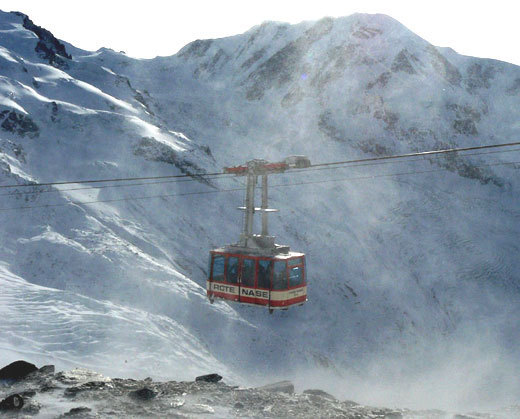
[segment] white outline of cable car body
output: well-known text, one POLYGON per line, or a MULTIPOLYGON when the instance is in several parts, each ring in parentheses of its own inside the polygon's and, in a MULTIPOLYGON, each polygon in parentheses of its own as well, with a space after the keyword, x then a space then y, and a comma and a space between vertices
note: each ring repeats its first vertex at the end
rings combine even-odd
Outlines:
POLYGON ((291 251, 289 246, 276 244, 274 236, 268 234, 268 213, 278 211, 267 207, 268 187, 267 178, 269 174, 281 173, 288 169, 295 168, 310 167, 310 160, 304 156, 292 156, 279 163, 270 163, 264 160, 254 160, 247 162, 245 166, 237 166, 224 169, 223 172, 247 177, 245 205, 238 208, 245 211, 243 230, 237 243, 210 250, 207 286, 207 295, 212 304, 215 298, 268 308, 270 313, 275 309, 287 309, 292 306, 304 304, 307 300, 307 284, 305 258, 303 253, 291 251), (262 234, 253 234, 253 215, 259 211, 262 215, 262 234), (254 207, 255 189, 259 175, 262 181, 262 190, 261 207, 254 207))

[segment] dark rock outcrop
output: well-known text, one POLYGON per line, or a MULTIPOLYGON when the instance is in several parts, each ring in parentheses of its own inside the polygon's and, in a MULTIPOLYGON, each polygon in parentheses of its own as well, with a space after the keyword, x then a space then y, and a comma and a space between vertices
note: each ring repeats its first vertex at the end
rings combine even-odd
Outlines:
POLYGON ((65 46, 48 30, 34 24, 28 16, 19 12, 13 12, 17 15, 23 18, 23 27, 31 31, 37 36, 39 40, 36 46, 35 50, 41 58, 45 59, 52 65, 59 68, 66 69, 68 68, 67 60, 73 59, 71 55, 67 53, 65 46))
POLYGON ((270 384, 256 388, 259 390, 270 392, 279 392, 289 394, 293 394, 295 389, 294 390, 294 385, 290 381, 284 380, 286 381, 282 381, 270 384))
POLYGON ((16 410, 21 409, 24 405, 24 400, 22 396, 18 394, 14 394, 9 396, 1 401, 0 402, 0 411, 12 410, 16 410))
POLYGON ((196 57, 200 58, 204 56, 214 41, 210 39, 204 40, 199 39, 192 42, 187 45, 179 51, 178 56, 186 59, 196 57))
POLYGON ((84 417, 89 414, 92 410, 87 407, 81 406, 74 408, 70 409, 67 413, 64 414, 60 417, 84 417))
POLYGON ((289 43, 270 57, 248 76, 249 87, 246 94, 247 100, 259 100, 264 96, 264 92, 274 86, 280 87, 289 82, 303 72, 299 70, 303 58, 307 53, 313 44, 332 30, 333 20, 329 18, 324 18, 310 28, 299 38, 289 43))
POLYGON ((362 40, 370 39, 382 34, 382 30, 378 28, 361 25, 359 25, 353 30, 352 35, 353 36, 359 39, 364 39, 362 40))
POLYGON ((376 86, 383 87, 385 87, 390 79, 392 73, 388 72, 383 72, 376 80, 367 84, 367 90, 370 90, 376 86))
POLYGON ((496 72, 495 68, 489 65, 483 65, 480 63, 473 63, 467 70, 467 78, 465 82, 467 90, 471 93, 475 93, 477 89, 488 88, 491 86, 490 81, 494 77, 496 72))
POLYGON ((303 394, 306 394, 314 396, 318 396, 329 400, 333 400, 333 401, 337 400, 335 397, 328 393, 322 390, 318 389, 308 389, 303 391, 303 394))
POLYGON ((143 388, 133 391, 130 393, 130 397, 131 397, 138 400, 150 400, 156 397, 157 393, 149 388, 147 387, 143 387, 143 388))
POLYGON ((402 49, 399 53, 395 58, 392 64, 391 70, 394 72, 404 72, 410 74, 417 74, 413 64, 419 62, 416 56, 410 53, 406 49, 402 49))
MULTIPOLYGON (((159 141, 152 137, 143 137, 135 146, 133 151, 135 155, 144 157, 147 160, 161 162, 174 165, 184 174, 191 176, 196 179, 209 186, 213 186, 204 176, 204 170, 200 168, 194 163, 182 157, 182 154, 177 152, 171 147, 159 141)), ((208 153, 203 150, 206 154, 208 153)))
POLYGON ((516 78, 511 86, 507 89, 506 94, 511 96, 516 95, 520 93, 520 78, 516 78))
POLYGON ((55 373, 55 366, 53 365, 45 365, 39 369, 37 373, 41 375, 50 375, 55 373))
POLYGON ((451 63, 440 53, 436 47, 431 45, 427 48, 427 52, 430 54, 432 64, 437 73, 449 83, 455 86, 459 86, 462 80, 462 76, 458 69, 451 63))
POLYGON ((33 364, 22 360, 18 360, 4 367, 0 371, 0 380, 20 380, 31 374, 39 369, 33 364))
POLYGON ((195 381, 199 381, 215 383, 219 382, 223 377, 218 374, 214 373, 213 374, 209 374, 201 376, 196 377, 195 381))
POLYGON ((0 112, 0 120, 3 120, 0 126, 2 130, 16 134, 22 136, 29 136, 30 138, 34 138, 39 136, 39 128, 29 116, 15 111, 4 110, 0 112))
POLYGON ((332 112, 328 110, 320 114, 318 124, 320 131, 324 133, 328 137, 333 140, 341 143, 346 142, 347 135, 345 131, 341 128, 337 127, 334 122, 332 112))
POLYGON ((106 383, 102 381, 93 381, 91 382, 87 382, 77 386, 70 387, 65 390, 64 395, 68 397, 74 397, 79 393, 88 391, 97 390, 103 389, 106 385, 106 383))
POLYGON ((266 49, 265 47, 261 49, 256 51, 255 52, 255 53, 245 61, 242 63, 241 68, 246 70, 250 68, 253 64, 259 60, 265 55, 266 49))
POLYGON ((449 104, 446 108, 455 113, 455 118, 452 126, 455 131, 460 134, 469 135, 478 135, 477 124, 481 119, 481 112, 467 105, 449 104))

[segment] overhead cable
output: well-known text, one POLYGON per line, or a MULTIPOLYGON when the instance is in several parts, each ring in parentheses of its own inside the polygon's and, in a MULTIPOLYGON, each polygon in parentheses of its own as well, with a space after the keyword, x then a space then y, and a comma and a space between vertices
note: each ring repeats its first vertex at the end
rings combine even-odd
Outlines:
MULTIPOLYGON (((46 208, 53 207, 59 207, 71 205, 87 205, 99 203, 103 203, 129 201, 182 196, 213 194, 227 192, 244 191, 245 187, 228 189, 205 191, 201 191, 181 193, 153 195, 147 196, 119 198, 103 200, 83 201, 70 201, 66 203, 58 204, 48 204, 29 206, 25 206, 6 208, 0 208, 0 211, 46 208)), ((396 173, 351 177, 336 179, 329 179, 314 181, 300 182, 296 182, 284 184, 272 185, 271 188, 286 187, 304 185, 357 180, 363 180, 388 177, 392 177, 408 175, 450 171, 447 167, 442 169, 436 169, 420 171, 413 171, 396 173)), ((520 161, 515 161, 511 162, 501 162, 475 166, 475 168, 484 167, 508 165, 519 165, 520 161)))
MULTIPOLYGON (((462 152, 467 151, 506 147, 520 146, 520 142, 508 143, 448 149, 404 154, 398 155, 382 156, 367 158, 342 161, 314 164, 302 170, 320 167, 343 165, 358 163, 370 162, 424 156, 429 156, 439 154, 462 152)), ((110 179, 89 179, 69 181, 63 181, 39 183, 0 185, 0 189, 25 187, 50 186, 72 184, 99 183, 150 180, 184 178, 193 178, 209 176, 219 176, 228 175, 228 173, 222 172, 216 172, 214 173, 201 173, 177 175, 120 178, 110 179)))

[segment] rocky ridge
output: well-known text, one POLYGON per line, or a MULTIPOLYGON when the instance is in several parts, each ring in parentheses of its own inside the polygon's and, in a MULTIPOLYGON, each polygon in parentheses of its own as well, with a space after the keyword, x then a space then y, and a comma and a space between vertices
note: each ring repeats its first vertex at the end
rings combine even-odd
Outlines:
MULTIPOLYGON (((109 378, 95 372, 81 368, 56 373, 53 366, 48 365, 13 379, 0 378, 0 412, 7 417, 27 417, 130 418, 155 417, 182 418, 207 417, 222 418, 238 417, 245 418, 330 418, 362 419, 366 418, 409 419, 445 419, 450 413, 439 411, 419 411, 365 406, 351 401, 340 401, 330 394, 318 389, 308 389, 296 394, 291 382, 281 382, 255 388, 247 388, 225 384, 217 374, 198 377, 193 381, 175 381, 157 382, 149 378, 143 380, 115 378, 109 378)), ((520 408, 511 408, 501 412, 487 413, 453 414, 452 418, 463 419, 485 418, 489 419, 520 418, 520 408)), ((18 364, 29 364, 24 361, 17 361, 18 364)))

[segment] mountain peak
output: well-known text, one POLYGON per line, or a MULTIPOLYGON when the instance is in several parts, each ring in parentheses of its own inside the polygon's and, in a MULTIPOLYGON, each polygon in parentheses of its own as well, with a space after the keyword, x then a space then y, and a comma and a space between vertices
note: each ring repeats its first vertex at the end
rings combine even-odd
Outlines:
POLYGON ((9 14, 22 18, 22 23, 24 28, 32 32, 39 39, 34 50, 41 58, 47 61, 52 65, 59 68, 67 68, 68 66, 67 60, 71 60, 72 56, 66 52, 65 45, 61 42, 48 30, 33 23, 29 16, 23 13, 15 11, 9 14))

